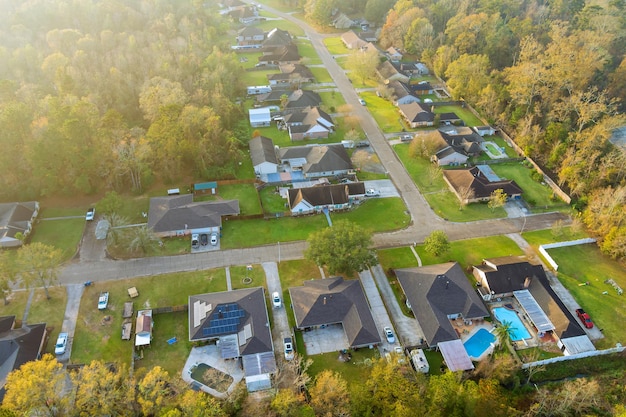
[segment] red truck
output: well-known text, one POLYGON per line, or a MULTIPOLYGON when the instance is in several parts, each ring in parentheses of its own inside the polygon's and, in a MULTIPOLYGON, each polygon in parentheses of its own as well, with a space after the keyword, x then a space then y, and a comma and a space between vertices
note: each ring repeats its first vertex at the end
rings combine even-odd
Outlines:
POLYGON ((584 326, 589 329, 594 327, 593 323, 588 314, 581 308, 575 310, 578 317, 584 325, 584 326))

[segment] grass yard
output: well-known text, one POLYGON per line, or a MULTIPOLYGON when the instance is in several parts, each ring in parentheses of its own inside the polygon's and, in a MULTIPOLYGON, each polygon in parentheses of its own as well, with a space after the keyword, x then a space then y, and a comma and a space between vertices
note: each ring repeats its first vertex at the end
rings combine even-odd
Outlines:
POLYGON ((485 124, 477 117, 467 108, 464 108, 459 105, 452 105, 448 106, 436 106, 433 111, 437 114, 444 113, 453 112, 459 116, 464 122, 466 126, 481 126, 485 124))
POLYGON ((289 146, 293 146, 298 144, 291 141, 289 134, 287 130, 280 130, 274 125, 267 127, 258 127, 253 130, 260 132, 259 133, 263 136, 269 138, 273 140, 275 146, 284 147, 289 146))
POLYGON ((219 195, 221 199, 228 200, 234 199, 239 200, 239 203, 241 215, 247 215, 262 214, 262 210, 256 188, 252 182, 248 184, 236 184, 220 185, 218 189, 219 195))
POLYGON ((272 213, 281 213, 289 209, 284 205, 287 204, 287 200, 281 197, 280 194, 275 191, 275 187, 269 187, 264 188, 260 191, 260 195, 263 207, 263 211, 267 214, 272 213))
POLYGON ((512 163, 494 164, 490 165, 493 170, 500 178, 513 180, 522 188, 523 192, 522 196, 525 201, 529 203, 532 207, 536 206, 540 207, 559 206, 564 203, 559 199, 552 199, 553 193, 551 188, 547 185, 543 185, 532 179, 530 175, 532 170, 517 161, 512 163))
POLYGON ((340 55, 349 54, 350 50, 346 47, 340 37, 331 37, 324 39, 324 43, 328 50, 331 55, 340 55))
POLYGON ((580 230, 567 226, 555 229, 548 229, 535 231, 525 232, 522 235, 525 240, 534 247, 538 248, 539 245, 563 241, 568 241, 590 237, 584 230, 580 230))
POLYGON ((363 92, 359 94, 366 102, 368 110, 374 118, 381 129, 384 133, 397 132, 402 131, 405 127, 402 122, 397 108, 390 102, 381 97, 379 97, 373 92, 363 92))
POLYGON ((389 268, 394 269, 416 267, 418 266, 418 262, 410 248, 405 246, 396 248, 378 250, 377 254, 379 262, 386 272, 389 268))
POLYGON ((322 92, 318 93, 320 96, 325 107, 332 113, 337 111, 339 107, 346 104, 345 100, 341 93, 333 91, 329 92, 322 92))
POLYGON ((245 155, 240 163, 239 167, 236 172, 236 179, 254 179, 256 176, 253 166, 252 161, 247 152, 244 152, 245 155))
POLYGON ((623 343, 626 339, 626 329, 623 324, 626 320, 626 310, 625 295, 620 296, 612 286, 603 282, 607 279, 612 278, 622 289, 626 289, 626 270, 623 265, 604 256, 594 243, 567 247, 550 249, 548 252, 559 265, 558 278, 580 304, 590 315, 596 326, 602 329, 605 337, 597 343, 598 347, 607 348, 615 346, 616 341, 623 343), (589 285, 579 285, 589 281, 589 285))
POLYGON ((231 284, 233 289, 244 289, 258 287, 266 287, 265 273, 261 265, 255 263, 250 270, 245 266, 236 266, 230 267, 231 284))
MULTIPOLYGON (((289 21, 285 20, 279 17, 278 20, 267 20, 259 23, 255 26, 267 32, 273 29, 273 28, 277 28, 288 31, 292 36, 304 36, 305 34, 303 29, 298 25, 289 21)), ((280 5, 276 7, 276 8, 282 11, 284 10, 284 5, 280 5)), ((276 16, 269 13, 267 14, 275 18, 276 16)))
POLYGON ((427 173, 432 164, 427 160, 423 158, 409 157, 409 144, 399 144, 392 147, 415 183, 423 194, 431 192, 436 192, 448 189, 442 175, 440 174, 435 178, 431 179, 427 173))
MULTIPOLYGON (((183 305, 187 303, 189 294, 197 294, 226 290, 225 269, 213 270, 171 274, 98 283, 86 288, 82 298, 72 350, 72 363, 87 363, 95 358, 108 362, 118 361, 129 365, 133 349, 133 341, 125 341, 120 338, 124 302, 131 301, 126 290, 134 285, 140 294, 133 300, 135 313, 141 309, 159 307, 183 305), (101 290, 110 292, 108 309, 104 311, 97 310, 97 301, 101 290), (107 315, 109 320, 104 320, 107 315)), ((158 350, 162 346, 159 339, 165 340, 174 336, 175 322, 166 334, 161 334, 158 328, 159 322, 158 316, 155 320, 154 338, 155 344, 148 351, 158 350)), ((182 322, 185 329, 179 340, 186 340, 186 322, 182 322)), ((163 367, 168 362, 158 363, 163 367)), ((169 350, 170 345, 165 344, 169 350)), ((183 314, 186 320, 187 314, 183 314)))
POLYGON ((270 74, 275 74, 280 72, 276 69, 264 69, 260 70, 256 70, 246 71, 242 81, 247 86, 264 86, 269 84, 267 76, 270 74))
POLYGON ((315 78, 315 82, 318 83, 333 83, 334 81, 328 72, 324 67, 309 67, 310 72, 311 71, 315 78))
POLYGON ((504 148, 507 156, 509 158, 518 158, 519 156, 516 152, 501 136, 497 135, 487 135, 483 137, 485 141, 490 141, 496 143, 500 148, 504 148))
MULTIPOLYGON (((56 286, 48 289, 51 298, 48 300, 45 295, 45 291, 41 288, 36 289, 35 291, 26 322, 31 324, 42 323, 46 323, 46 327, 51 330, 45 352, 54 354, 54 346, 57 336, 61 331, 64 318, 67 301, 67 292, 65 287, 56 286)), ((21 319, 23 315, 19 315, 16 319, 21 319)))
POLYGON ((308 66, 309 65, 317 65, 322 64, 322 62, 310 41, 301 39, 297 40, 298 51, 303 58, 303 63, 308 66))
POLYGON ((345 212, 341 212, 331 213, 331 218, 334 222, 340 220, 347 220, 359 224, 363 228, 371 230, 373 233, 387 231, 402 229, 409 225, 410 217, 406 211, 406 208, 401 198, 371 198, 362 203, 357 209, 345 212))
POLYGON ((5 293, 7 303, 3 302, 5 301, 0 302, 0 316, 15 316, 16 320, 21 321, 23 317, 29 295, 30 290, 16 290, 9 293, 5 293))
MULTIPOLYGON (((81 210, 80 218, 67 218, 55 220, 41 220, 37 221, 33 228, 33 232, 29 237, 29 242, 39 242, 56 247, 62 251, 62 257, 63 261, 69 261, 76 253, 85 227, 84 210, 81 210)), ((75 210, 71 210, 67 212, 72 212, 75 210)), ((74 214, 65 214, 68 216, 74 214)))
MULTIPOLYGON (((248 50, 241 50, 237 51, 237 56, 239 60, 240 64, 243 69, 254 69, 256 64, 259 62, 258 59, 262 54, 259 49, 250 49, 248 50)), ((267 85, 267 81, 262 84, 248 84, 251 85, 267 85)), ((246 73, 255 72, 261 72, 256 70, 254 71, 249 71, 246 73)))
POLYGON ((364 380, 367 380, 370 374, 372 366, 375 361, 380 359, 380 355, 377 349, 371 349, 364 348, 350 351, 353 359, 349 362, 343 362, 338 360, 339 352, 333 352, 309 356, 314 361, 308 370, 308 374, 315 378, 315 376, 324 370, 332 370, 337 372, 348 382, 348 386, 357 385, 362 385, 364 380))

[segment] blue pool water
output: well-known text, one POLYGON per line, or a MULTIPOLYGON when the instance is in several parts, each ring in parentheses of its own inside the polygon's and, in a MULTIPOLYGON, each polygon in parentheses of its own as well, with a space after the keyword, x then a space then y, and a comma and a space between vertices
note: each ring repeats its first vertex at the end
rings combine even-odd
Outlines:
POLYGON ((493 311, 496 318, 500 323, 509 322, 511 323, 510 337, 512 341, 519 341, 525 339, 527 339, 531 337, 521 320, 518 316, 516 312, 503 307, 496 307, 493 311))
POLYGON ((483 328, 481 328, 473 335, 466 341, 464 342, 464 346, 469 356, 475 359, 477 359, 490 347, 491 343, 495 343, 496 337, 487 330, 483 328))

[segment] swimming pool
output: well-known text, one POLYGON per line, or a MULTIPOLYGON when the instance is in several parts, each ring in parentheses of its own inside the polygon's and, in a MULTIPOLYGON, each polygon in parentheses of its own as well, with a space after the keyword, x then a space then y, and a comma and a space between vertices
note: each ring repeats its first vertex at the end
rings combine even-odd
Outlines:
POLYGON ((528 339, 531 337, 528 331, 515 311, 502 307, 493 308, 493 312, 496 318, 500 323, 509 322, 511 323, 510 331, 509 334, 512 341, 519 341, 524 339, 528 339))
POLYGON ((476 359, 480 358, 496 339, 494 335, 484 328, 481 328, 467 340, 463 344, 468 354, 472 359, 476 359))

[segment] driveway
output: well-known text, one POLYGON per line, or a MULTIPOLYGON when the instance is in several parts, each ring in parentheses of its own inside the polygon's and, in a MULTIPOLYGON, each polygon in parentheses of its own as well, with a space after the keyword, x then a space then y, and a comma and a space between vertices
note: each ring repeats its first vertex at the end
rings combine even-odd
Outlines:
POLYGON ((80 244, 79 253, 79 258, 80 262, 88 262, 101 261, 106 259, 106 239, 97 240, 95 235, 96 227, 98 222, 95 218, 93 221, 86 221, 85 226, 80 244))
POLYGON ((370 180, 364 182, 366 189, 372 189, 380 191, 380 197, 399 197, 400 194, 391 180, 370 180))
POLYGON ((283 295, 283 291, 281 286, 277 263, 275 262, 263 262, 262 264, 266 277, 267 286, 270 298, 273 292, 278 292, 280 295, 283 302, 281 308, 276 308, 272 306, 273 324, 272 329, 273 335, 274 349, 277 355, 284 358, 283 351, 283 338, 292 335, 287 316, 286 308, 291 308, 284 303, 285 299, 283 295))
POLYGON ((57 358, 61 363, 68 363, 71 356, 71 352, 79 309, 80 303, 84 288, 83 284, 66 285, 67 295, 67 302, 61 332, 65 332, 68 333, 68 341, 66 350, 63 355, 58 355, 57 358))
POLYGON ((372 314, 378 330, 381 341, 379 348, 382 357, 384 353, 393 351, 393 347, 401 343, 401 340, 398 335, 397 331, 393 331, 397 338, 396 343, 392 344, 388 343, 385 335, 383 331, 384 327, 394 327, 384 303, 378 290, 370 270, 364 270, 359 273, 360 279, 369 303, 372 314))

